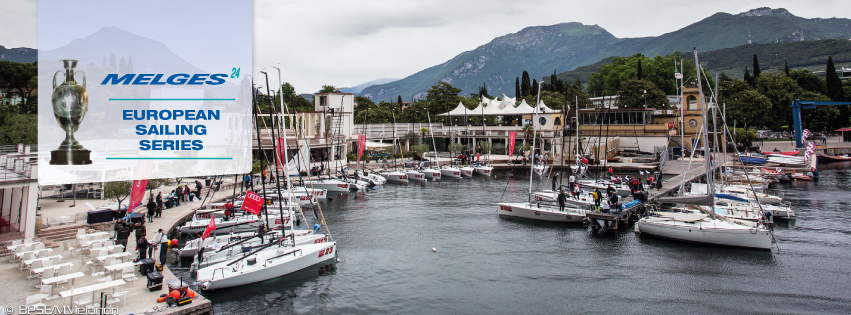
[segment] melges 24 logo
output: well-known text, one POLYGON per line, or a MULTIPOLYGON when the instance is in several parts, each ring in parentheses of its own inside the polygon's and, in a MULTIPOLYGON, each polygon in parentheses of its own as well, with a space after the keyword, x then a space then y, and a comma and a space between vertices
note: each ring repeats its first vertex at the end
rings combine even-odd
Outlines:
POLYGON ((164 74, 126 74, 122 75, 116 74, 107 74, 101 85, 190 85, 219 85, 225 83, 224 79, 230 77, 225 73, 207 74, 191 74, 178 73, 167 76, 164 74))

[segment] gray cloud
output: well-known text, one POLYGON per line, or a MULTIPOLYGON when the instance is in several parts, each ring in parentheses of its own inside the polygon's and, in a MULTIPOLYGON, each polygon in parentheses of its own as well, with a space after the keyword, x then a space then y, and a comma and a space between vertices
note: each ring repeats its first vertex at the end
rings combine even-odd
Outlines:
POLYGON ((37 13, 37 0, 0 0, 0 44, 8 48, 26 47, 31 48, 37 48, 37 29, 36 25, 37 13))

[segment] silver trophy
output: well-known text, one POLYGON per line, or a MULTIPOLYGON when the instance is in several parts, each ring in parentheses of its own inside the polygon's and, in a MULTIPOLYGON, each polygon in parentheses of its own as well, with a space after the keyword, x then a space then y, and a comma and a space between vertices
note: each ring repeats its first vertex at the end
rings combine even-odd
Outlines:
POLYGON ((54 74, 53 81, 52 103, 55 117, 59 124, 66 133, 66 137, 57 150, 51 151, 50 165, 84 165, 91 164, 90 152, 77 142, 73 135, 78 129, 88 109, 88 95, 85 87, 86 83, 85 76, 82 71, 74 71, 78 60, 62 60, 64 67, 65 81, 60 85, 56 85, 56 77, 64 71, 58 71, 54 74), (82 75, 82 85, 78 85, 75 79, 76 72, 82 75))

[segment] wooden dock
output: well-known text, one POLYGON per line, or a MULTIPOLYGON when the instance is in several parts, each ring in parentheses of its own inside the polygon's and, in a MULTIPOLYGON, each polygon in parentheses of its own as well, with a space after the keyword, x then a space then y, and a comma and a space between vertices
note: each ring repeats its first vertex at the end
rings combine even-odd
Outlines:
MULTIPOLYGON (((687 189, 688 184, 696 180, 700 180, 705 174, 705 160, 696 158, 689 164, 688 159, 684 160, 669 161, 661 168, 662 178, 662 184, 661 188, 652 188, 647 190, 648 202, 654 201, 657 198, 675 193, 679 191, 682 182, 687 189)), ((616 230, 624 228, 639 217, 645 210, 647 203, 640 203, 615 213, 590 212, 586 213, 587 222, 593 229, 616 230)), ((628 201, 624 200, 623 205, 633 200, 632 198, 628 201)), ((728 158, 728 164, 732 162, 728 158)), ((631 198, 626 196, 624 199, 631 198)), ((716 169, 721 166, 715 166, 716 169)))

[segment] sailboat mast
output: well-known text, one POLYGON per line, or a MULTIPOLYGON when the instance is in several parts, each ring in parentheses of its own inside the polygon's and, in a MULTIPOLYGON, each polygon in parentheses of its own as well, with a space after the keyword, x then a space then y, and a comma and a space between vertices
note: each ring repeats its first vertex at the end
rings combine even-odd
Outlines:
POLYGON ((397 165, 396 158, 397 150, 396 143, 397 143, 395 134, 396 128, 395 123, 396 125, 395 116, 393 109, 391 107, 391 115, 393 119, 393 132, 392 130, 394 145, 394 159, 393 157, 394 165, 394 172, 396 169, 396 163, 397 165))
MULTIPOLYGON (((274 157, 274 161, 278 163, 283 163, 278 156, 278 151, 276 143, 276 134, 275 132, 276 128, 275 124, 276 120, 273 115, 277 115, 277 110, 271 98, 271 91, 269 86, 268 73, 260 71, 265 75, 267 90, 267 94, 270 98, 269 97, 270 104, 270 116, 272 123, 271 130, 273 151, 275 152, 274 157)), ((280 191, 279 180, 276 180, 276 184, 279 201, 284 199, 280 191)), ((283 205, 279 206, 280 215, 283 220, 283 205)), ((275 171, 275 176, 278 177, 277 164, 274 169, 275 171)), ((268 222, 268 210, 265 217, 268 222)), ((263 186, 265 197, 265 183, 263 186)), ((286 152, 286 146, 282 149, 286 152)), ((287 203, 288 205, 290 200, 289 199, 287 203)))
POLYGON ((710 198, 710 213, 713 219, 715 219, 714 206, 714 186, 713 182, 714 172, 711 166, 711 155, 708 151, 708 111, 706 107, 706 102, 702 88, 702 81, 700 76, 701 70, 696 49, 693 49, 695 60, 695 64, 697 75, 700 101, 703 102, 702 115, 704 128, 707 132, 703 136, 703 143, 705 164, 706 169, 705 171, 707 179, 707 194, 710 198))
MULTIPOLYGON (((540 90, 541 86, 539 85, 538 95, 537 97, 538 101, 536 101, 536 105, 533 110, 532 131, 533 129, 533 141, 531 149, 532 160, 531 167, 529 187, 529 201, 531 204, 532 192, 532 188, 534 175, 535 159, 535 148, 537 137, 535 136, 535 132, 534 125, 538 118, 538 108, 537 104, 540 99, 540 90)), ((542 175, 543 177, 543 172, 542 175)))
MULTIPOLYGON (((257 104, 256 95, 258 92, 255 88, 252 78, 252 101, 254 104, 254 108, 253 112, 254 112, 253 118, 256 132, 257 132, 258 158, 261 152, 265 156, 263 158, 267 160, 265 153, 262 146, 258 119, 259 115, 259 107, 257 104)), ((268 214, 265 203, 262 205, 264 214, 268 214)), ((263 189, 265 193, 265 182, 261 181, 262 185, 262 189, 263 189)))
MULTIPOLYGON (((434 133, 432 129, 431 131, 431 127, 430 114, 428 110, 428 105, 427 103, 426 109, 428 122, 430 127, 429 130, 431 134, 433 144, 433 148, 435 163, 435 165, 439 167, 439 163, 437 163, 437 157, 438 159, 436 148, 436 143, 434 137, 434 133)), ((431 159, 429 164, 430 168, 432 166, 431 159)))

